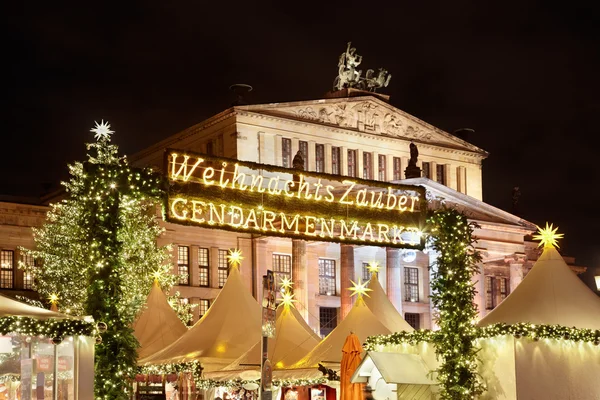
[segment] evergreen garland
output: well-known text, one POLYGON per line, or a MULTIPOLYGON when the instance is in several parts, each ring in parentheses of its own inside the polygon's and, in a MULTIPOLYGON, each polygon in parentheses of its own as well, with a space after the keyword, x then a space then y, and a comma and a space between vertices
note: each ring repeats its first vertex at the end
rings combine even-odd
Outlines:
POLYGON ((436 321, 440 329, 435 341, 436 351, 441 360, 441 365, 437 371, 437 378, 440 385, 440 399, 445 400, 462 400, 471 399, 483 392, 484 388, 476 373, 477 365, 475 340, 477 336, 477 330, 474 324, 477 317, 477 308, 473 301, 476 291, 471 279, 478 271, 477 263, 482 259, 473 246, 475 239, 471 236, 476 225, 468 222, 467 218, 456 210, 444 208, 433 212, 428 220, 431 231, 431 248, 439 253, 437 260, 432 266, 431 297, 432 304, 437 312, 436 321))

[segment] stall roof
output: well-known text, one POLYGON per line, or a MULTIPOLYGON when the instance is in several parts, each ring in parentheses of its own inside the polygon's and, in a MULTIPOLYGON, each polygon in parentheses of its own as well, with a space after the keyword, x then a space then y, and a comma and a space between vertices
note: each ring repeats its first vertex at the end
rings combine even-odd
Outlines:
POLYGON ((0 317, 16 316, 23 317, 28 317, 38 319, 77 319, 78 317, 71 316, 64 314, 26 304, 10 298, 4 295, 0 294, 0 317))
POLYGON ((392 332, 406 331, 411 332, 415 330, 407 323, 388 298, 383 289, 377 277, 372 275, 368 285, 371 290, 368 294, 369 296, 364 299, 366 304, 372 312, 379 320, 385 326, 392 332))
POLYGON ((356 369, 351 379, 352 383, 365 383, 371 375, 374 368, 378 370, 386 383, 391 384, 430 385, 435 385, 436 382, 428 378, 429 370, 420 356, 416 354, 369 352, 356 369))

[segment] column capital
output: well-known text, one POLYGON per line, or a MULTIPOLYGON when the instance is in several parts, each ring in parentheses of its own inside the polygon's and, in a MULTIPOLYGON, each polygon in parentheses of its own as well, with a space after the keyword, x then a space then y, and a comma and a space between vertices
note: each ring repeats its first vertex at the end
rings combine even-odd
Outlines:
POLYGON ((527 257, 524 253, 516 252, 515 253, 505 256, 504 261, 507 264, 523 264, 527 261, 527 257))

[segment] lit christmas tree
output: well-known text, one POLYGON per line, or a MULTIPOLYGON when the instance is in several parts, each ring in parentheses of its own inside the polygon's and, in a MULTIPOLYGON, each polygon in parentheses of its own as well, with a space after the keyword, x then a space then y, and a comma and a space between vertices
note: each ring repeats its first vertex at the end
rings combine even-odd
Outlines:
POLYGON ((130 399, 128 379, 133 375, 136 364, 138 344, 130 327, 146 299, 155 276, 162 276, 162 286, 171 287, 176 277, 170 274, 170 257, 166 247, 157 247, 156 242, 163 230, 157 223, 156 211, 162 195, 161 177, 148 169, 136 169, 129 166, 125 157, 118 157, 118 147, 110 143, 111 126, 103 122, 93 129, 97 143, 88 144, 88 161, 69 166, 71 177, 70 182, 64 182, 67 198, 52 206, 44 226, 33 231, 37 249, 28 253, 43 263, 41 268, 29 268, 34 275, 37 290, 44 299, 58 294, 59 310, 77 315, 90 315, 98 322, 99 332, 106 331, 97 340, 95 381, 96 399, 130 399))

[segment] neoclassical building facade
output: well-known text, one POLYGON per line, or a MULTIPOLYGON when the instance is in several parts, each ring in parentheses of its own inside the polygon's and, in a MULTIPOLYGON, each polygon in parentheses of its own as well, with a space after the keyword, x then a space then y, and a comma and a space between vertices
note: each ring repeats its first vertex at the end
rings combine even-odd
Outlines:
MULTIPOLYGON (((320 100, 258 105, 234 106, 129 157, 133 165, 163 169, 165 150, 169 148, 291 168, 293 158, 299 151, 304 155, 304 170, 421 186, 426 189, 430 208, 449 206, 458 208, 479 225, 475 233, 478 239, 477 247, 483 256, 479 274, 475 279, 478 293, 475 299, 482 317, 501 302, 521 281, 537 257, 536 244, 527 239, 536 229, 534 224, 483 202, 482 195, 482 163, 488 155, 484 150, 391 106, 385 96, 345 88, 320 100), (405 172, 410 157, 409 146, 412 141, 417 147, 421 176, 406 179, 405 172)), ((368 264, 376 261, 380 266, 378 277, 389 298, 410 324, 417 328, 434 328, 429 295, 429 265, 435 261, 436 253, 427 250, 421 251, 371 246, 363 246, 265 236, 244 232, 233 232, 182 225, 161 221, 165 231, 158 244, 173 244, 173 273, 180 275, 180 284, 174 288, 185 300, 197 304, 194 321, 205 313, 227 279, 228 267, 226 257, 228 249, 241 248, 244 258, 240 270, 249 290, 258 298, 262 293, 262 277, 269 268, 280 278, 286 276, 294 281, 297 305, 312 328, 325 336, 351 308, 350 280, 369 279, 368 264)), ((28 278, 15 265, 22 256, 17 247, 33 247, 31 227, 42 224, 46 207, 0 202, 0 245, 2 249, 1 289, 10 293, 25 292, 31 287, 28 278)))

